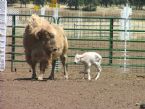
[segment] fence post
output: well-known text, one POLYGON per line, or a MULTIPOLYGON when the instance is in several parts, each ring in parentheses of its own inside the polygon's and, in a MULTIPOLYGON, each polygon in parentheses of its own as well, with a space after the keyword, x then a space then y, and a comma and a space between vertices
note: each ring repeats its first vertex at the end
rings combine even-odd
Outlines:
POLYGON ((112 61, 113 53, 113 18, 111 18, 110 21, 110 31, 109 44, 109 65, 112 65, 112 61))
POLYGON ((0 72, 5 70, 6 64, 6 30, 7 26, 6 28, 7 22, 7 1, 5 0, 0 0, 0 72))
POLYGON ((15 21, 16 16, 14 15, 12 15, 12 46, 11 53, 12 51, 11 58, 11 70, 13 73, 13 66, 15 58, 15 29, 16 21, 15 23, 16 19, 15 21))

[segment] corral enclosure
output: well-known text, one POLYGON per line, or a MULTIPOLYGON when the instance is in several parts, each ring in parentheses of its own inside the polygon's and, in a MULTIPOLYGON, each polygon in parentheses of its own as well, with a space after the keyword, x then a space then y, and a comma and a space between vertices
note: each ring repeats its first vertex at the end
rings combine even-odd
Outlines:
MULTIPOLYGON (((7 51, 6 55, 7 59, 6 64, 7 64, 6 69, 3 73, 0 73, 0 109, 64 109, 139 109, 140 103, 145 102, 145 98, 144 93, 145 85, 144 76, 140 75, 142 72, 144 75, 144 50, 145 52, 144 43, 144 33, 145 29, 144 24, 144 19, 130 19, 131 27, 128 31, 130 31, 130 38, 127 42, 127 66, 126 73, 121 73, 124 72, 124 40, 121 40, 120 32, 125 30, 120 29, 120 20, 125 20, 118 17, 85 17, 89 14, 85 13, 82 13, 84 17, 78 17, 79 13, 74 12, 69 14, 69 17, 65 17, 66 13, 63 13, 61 17, 57 20, 58 24, 62 25, 65 29, 67 36, 69 40, 69 47, 68 60, 69 80, 64 80, 62 74, 63 73, 56 73, 54 82, 50 80, 44 81, 32 81, 30 77, 31 77, 31 72, 29 72, 29 65, 25 62, 23 45, 22 42, 23 37, 22 36, 27 20, 33 12, 31 13, 23 13, 24 15, 17 15, 23 12, 21 12, 14 15, 8 15, 7 42, 7 51), (102 62, 103 69, 100 76, 99 80, 95 81, 93 77, 91 81, 81 79, 83 76, 78 72, 82 69, 82 65, 74 65, 73 63, 74 55, 77 53, 82 53, 86 51, 96 51, 100 53, 103 57, 103 64, 102 62), (8 70, 16 71, 17 72, 12 72, 8 70), (25 15, 26 14, 31 14, 29 15, 25 15)), ((51 16, 45 16, 45 18, 51 22, 54 22, 54 18, 51 16)), ((110 14, 103 12, 102 15, 110 14)), ((108 12, 112 12, 115 10, 112 9, 108 12)), ((92 13, 89 13, 90 16, 93 16, 92 13)), ((95 71, 91 73, 91 74, 95 74, 95 71)), ((118 11, 117 14, 121 14, 118 11)), ((46 74, 46 79, 48 76, 46 74)), ((47 12, 51 14, 51 12, 47 12)))
MULTIPOLYGON (((57 19, 51 16, 41 16, 43 17, 49 21, 53 23, 56 23, 64 27, 66 34, 67 37, 69 41, 68 64, 68 70, 72 71, 78 71, 82 69, 82 65, 74 65, 73 63, 74 59, 74 55, 77 53, 82 53, 88 51, 95 51, 101 54, 103 58, 103 62, 102 64, 104 68, 111 69, 115 68, 119 72, 140 72, 144 73, 145 59, 145 46, 144 48, 145 42, 145 35, 144 37, 145 31, 145 19, 137 18, 128 19, 130 22, 130 29, 126 31, 129 32, 130 36, 128 40, 125 40, 121 38, 121 34, 123 33, 124 35, 125 30, 121 29, 121 21, 126 19, 115 17, 78 17, 76 16, 72 17, 68 16, 60 17, 57 19), (127 44, 125 49, 125 43, 127 44)), ((24 28, 28 19, 29 19, 30 15, 9 14, 11 15, 8 15, 7 44, 7 65, 8 63, 7 69, 11 69, 11 71, 25 70, 29 72, 30 68, 25 62, 25 59, 22 41, 23 40, 23 36, 24 28)))

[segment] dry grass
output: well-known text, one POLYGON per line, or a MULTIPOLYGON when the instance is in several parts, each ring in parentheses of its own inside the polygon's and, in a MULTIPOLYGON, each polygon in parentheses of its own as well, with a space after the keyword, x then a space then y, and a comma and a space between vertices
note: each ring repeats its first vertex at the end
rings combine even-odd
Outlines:
MULTIPOLYGON (((121 10, 123 9, 123 6, 118 7, 114 6, 106 8, 104 7, 97 6, 97 10, 92 12, 83 11, 79 10, 81 11, 77 10, 70 10, 66 7, 68 6, 62 5, 60 5, 59 12, 59 16, 100 16, 104 17, 108 16, 115 17, 120 17, 121 10)), ((12 6, 10 6, 7 8, 15 11, 17 10, 21 11, 18 13, 23 14, 29 14, 38 13, 39 15, 40 11, 40 10, 35 11, 34 8, 35 7, 31 4, 28 4, 26 8, 20 8, 20 4, 15 4, 12 6)), ((135 18, 145 18, 145 14, 144 10, 133 10, 132 16, 130 17, 135 18)), ((53 15, 53 9, 55 8, 51 8, 47 5, 45 6, 46 10, 46 15, 53 15)))

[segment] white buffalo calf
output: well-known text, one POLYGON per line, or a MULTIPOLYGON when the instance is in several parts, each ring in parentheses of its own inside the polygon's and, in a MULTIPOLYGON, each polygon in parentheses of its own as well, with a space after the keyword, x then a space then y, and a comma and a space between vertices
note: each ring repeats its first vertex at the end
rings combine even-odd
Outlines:
POLYGON ((84 72, 83 70, 84 76, 86 72, 88 75, 88 80, 91 80, 90 69, 91 65, 95 65, 96 69, 97 67, 97 71, 98 71, 96 76, 95 79, 96 80, 99 78, 101 70, 102 70, 101 66, 102 56, 99 54, 95 52, 86 52, 82 54, 76 54, 74 62, 75 62, 75 64, 79 63, 80 61, 83 65, 84 63, 84 72))

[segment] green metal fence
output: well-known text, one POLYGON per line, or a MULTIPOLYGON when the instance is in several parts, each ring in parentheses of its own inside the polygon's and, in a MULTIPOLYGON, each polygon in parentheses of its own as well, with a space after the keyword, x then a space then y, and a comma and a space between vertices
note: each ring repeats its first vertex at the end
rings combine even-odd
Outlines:
MULTIPOLYGON (((129 19, 130 23, 130 29, 126 31, 128 31, 130 35, 130 37, 126 42, 126 51, 125 48, 125 40, 121 38, 120 32, 125 32, 125 30, 121 29, 120 21, 126 19, 110 17, 106 18, 100 17, 59 17, 59 18, 55 20, 52 16, 42 16, 52 22, 56 22, 64 27, 69 42, 68 63, 68 67, 69 65, 71 70, 75 69, 76 71, 76 65, 73 64, 74 56, 77 53, 82 53, 88 51, 95 51, 101 54, 103 58, 103 62, 102 64, 105 68, 105 66, 109 66, 111 68, 114 66, 118 68, 123 68, 125 63, 126 63, 127 70, 128 69, 142 69, 143 73, 144 72, 145 60, 145 19, 129 19), (125 55, 126 53, 126 57, 124 57, 125 55)), ((28 15, 8 15, 8 18, 12 21, 10 25, 8 27, 8 33, 7 33, 9 37, 6 39, 8 40, 7 47, 9 49, 7 53, 7 57, 10 57, 6 60, 10 62, 10 67, 12 71, 19 68, 20 69, 24 69, 24 68, 28 69, 28 67, 25 61, 24 52, 22 44, 22 40, 23 36, 24 28, 26 24, 27 20, 30 16, 28 15)))

